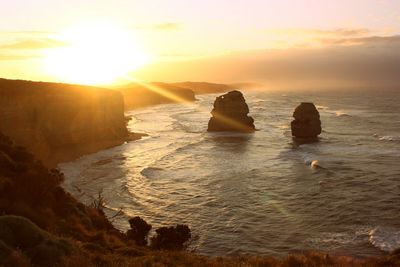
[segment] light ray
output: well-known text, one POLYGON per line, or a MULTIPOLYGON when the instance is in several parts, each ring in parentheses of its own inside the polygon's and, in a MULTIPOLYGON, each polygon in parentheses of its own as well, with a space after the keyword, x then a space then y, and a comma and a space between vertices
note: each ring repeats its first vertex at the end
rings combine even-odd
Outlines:
MULTIPOLYGON (((143 82, 131 77, 127 76, 125 78, 144 87, 149 90, 165 97, 175 102, 187 105, 194 106, 192 102, 159 86, 156 86, 156 85, 143 82)), ((246 125, 229 117, 219 113, 214 113, 215 118, 232 127, 233 128, 237 129, 242 132, 251 132, 255 130, 246 125)), ((197 107, 197 110, 202 111, 207 111, 209 110, 202 109, 199 107, 197 107)))

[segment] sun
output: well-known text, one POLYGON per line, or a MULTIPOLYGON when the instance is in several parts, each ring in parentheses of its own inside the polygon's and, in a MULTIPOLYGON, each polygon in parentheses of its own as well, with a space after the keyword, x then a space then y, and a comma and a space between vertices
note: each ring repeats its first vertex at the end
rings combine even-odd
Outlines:
POLYGON ((149 61, 149 56, 140 48, 138 43, 135 39, 132 32, 108 23, 97 23, 74 27, 54 37, 65 44, 64 46, 47 50, 44 57, 44 66, 48 74, 64 82, 94 85, 109 84, 135 70, 149 61))

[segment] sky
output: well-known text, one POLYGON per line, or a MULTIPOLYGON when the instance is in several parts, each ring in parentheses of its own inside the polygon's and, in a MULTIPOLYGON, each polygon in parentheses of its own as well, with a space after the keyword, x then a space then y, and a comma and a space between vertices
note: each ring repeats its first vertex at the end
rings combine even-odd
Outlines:
MULTIPOLYGON (((173 81, 193 79, 218 81, 263 80, 277 70, 271 69, 269 73, 260 73, 260 69, 254 70, 254 66, 265 67, 258 61, 279 63, 284 71, 276 75, 283 76, 288 67, 283 67, 276 54, 290 63, 289 55, 294 56, 294 62, 303 60, 304 64, 313 64, 333 51, 344 58, 352 51, 357 53, 357 47, 378 61, 382 53, 395 52, 400 34, 400 1, 396 0, 279 0, 204 0, 200 1, 168 0, 116 0, 112 1, 98 0, 71 0, 67 1, 53 0, 0 0, 2 22, 0 26, 0 77, 39 80, 98 84, 122 80, 127 74, 138 79, 173 81), (224 69, 219 77, 205 70, 210 61, 224 69), (230 61, 230 65, 243 64, 248 68, 231 70, 223 63, 230 61), (198 75, 184 71, 189 65, 198 75), (237 72, 250 73, 238 77, 237 72), (304 54, 310 55, 305 61, 304 54)), ((397 63, 390 62, 396 69, 397 63)), ((214 73, 220 71, 213 68, 214 73)))

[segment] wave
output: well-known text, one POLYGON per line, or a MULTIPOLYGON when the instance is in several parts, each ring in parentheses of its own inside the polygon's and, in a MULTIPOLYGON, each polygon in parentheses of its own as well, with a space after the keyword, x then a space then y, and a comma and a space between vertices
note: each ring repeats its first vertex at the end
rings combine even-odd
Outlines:
POLYGON ((385 136, 379 136, 378 134, 374 134, 374 137, 378 138, 378 140, 383 141, 396 142, 400 142, 400 136, 389 136, 391 135, 385 136))
POLYGON ((376 247, 383 251, 385 251, 389 252, 394 250, 400 247, 400 231, 398 230, 388 228, 376 227, 376 228, 370 231, 369 234, 369 242, 376 247))
POLYGON ((313 168, 317 168, 320 167, 319 162, 318 160, 313 160, 310 165, 312 169, 313 168))
POLYGON ((329 107, 321 105, 316 105, 316 108, 319 110, 328 110, 329 108, 329 107))
POLYGON ((338 117, 351 117, 351 115, 342 111, 335 111, 335 115, 338 117))
POLYGON ((319 161, 308 155, 307 155, 305 156, 304 157, 304 164, 310 166, 311 168, 315 168, 319 167, 319 161))
POLYGON ((285 130, 290 129, 290 125, 286 124, 280 124, 282 125, 278 125, 277 128, 285 130))
POLYGON ((332 110, 327 106, 320 105, 316 105, 316 108, 321 111, 323 111, 327 113, 334 114, 338 117, 351 117, 352 115, 343 111, 344 110, 332 110))
POLYGON ((325 232, 320 234, 320 236, 312 238, 307 239, 307 243, 308 243, 314 248, 318 250, 321 246, 323 243, 323 246, 327 248, 329 250, 333 250, 344 247, 344 246, 348 246, 353 243, 356 237, 352 234, 344 232, 342 233, 337 233, 325 232))
POLYGON ((140 173, 142 175, 147 178, 152 178, 155 173, 158 172, 163 171, 164 169, 156 167, 147 167, 143 169, 140 173))
POLYGON ((264 99, 256 98, 252 99, 250 99, 251 103, 254 105, 255 104, 264 103, 268 102, 264 99))

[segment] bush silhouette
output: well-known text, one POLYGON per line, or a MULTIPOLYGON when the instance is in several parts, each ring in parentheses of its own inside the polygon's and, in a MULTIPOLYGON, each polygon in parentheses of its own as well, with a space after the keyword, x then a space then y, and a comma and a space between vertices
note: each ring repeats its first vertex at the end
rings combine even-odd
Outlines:
POLYGON ((29 257, 33 263, 39 266, 52 266, 60 260, 62 256, 70 254, 72 251, 72 246, 65 240, 59 238, 41 229, 29 220, 23 217, 10 215, 0 216, 0 240, 2 240, 0 247, 4 259, 10 255, 12 251, 19 249, 29 257))
POLYGON ((168 227, 161 227, 156 230, 156 236, 152 237, 151 242, 151 246, 156 249, 167 250, 180 250, 184 248, 186 243, 191 237, 191 231, 187 225, 183 225, 177 224, 179 225, 168 227))
POLYGON ((131 229, 127 231, 127 237, 132 240, 134 240, 137 245, 143 246, 147 245, 147 236, 152 227, 152 226, 145 221, 141 218, 137 216, 135 217, 130 219, 129 222, 131 229))

